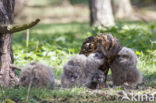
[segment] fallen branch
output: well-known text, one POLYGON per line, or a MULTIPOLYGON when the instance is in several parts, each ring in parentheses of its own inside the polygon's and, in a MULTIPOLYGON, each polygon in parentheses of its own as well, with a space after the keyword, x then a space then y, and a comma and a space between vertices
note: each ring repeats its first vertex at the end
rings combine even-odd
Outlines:
POLYGON ((39 23, 40 19, 36 19, 36 20, 28 24, 18 25, 12 25, 4 26, 0 26, 0 33, 3 34, 12 33, 19 32, 24 30, 29 29, 33 27, 39 23))
POLYGON ((21 71, 21 68, 16 66, 12 64, 10 64, 10 67, 13 69, 21 71))

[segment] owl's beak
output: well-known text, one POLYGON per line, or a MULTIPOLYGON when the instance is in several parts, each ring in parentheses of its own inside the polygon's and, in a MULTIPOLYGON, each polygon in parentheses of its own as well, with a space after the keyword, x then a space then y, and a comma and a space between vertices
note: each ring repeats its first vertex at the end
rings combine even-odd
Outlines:
POLYGON ((76 80, 73 78, 70 80, 73 82, 76 80))
POLYGON ((119 61, 122 61, 122 57, 119 57, 119 61))

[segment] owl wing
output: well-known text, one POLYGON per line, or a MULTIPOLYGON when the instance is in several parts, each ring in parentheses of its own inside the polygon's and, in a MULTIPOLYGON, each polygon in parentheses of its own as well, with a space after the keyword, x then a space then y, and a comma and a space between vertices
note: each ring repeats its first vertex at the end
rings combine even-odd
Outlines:
POLYGON ((98 49, 100 49, 99 47, 107 48, 105 50, 105 51, 107 55, 106 54, 106 59, 103 64, 99 69, 103 71, 105 75, 105 81, 106 83, 107 75, 109 70, 109 66, 110 62, 112 62, 114 58, 117 54, 120 49, 121 49, 120 44, 121 43, 117 40, 119 39, 117 39, 110 34, 102 34, 95 36, 91 36, 85 39, 81 47, 80 54, 83 54, 87 56, 92 53, 99 52, 99 51, 102 52, 98 49))

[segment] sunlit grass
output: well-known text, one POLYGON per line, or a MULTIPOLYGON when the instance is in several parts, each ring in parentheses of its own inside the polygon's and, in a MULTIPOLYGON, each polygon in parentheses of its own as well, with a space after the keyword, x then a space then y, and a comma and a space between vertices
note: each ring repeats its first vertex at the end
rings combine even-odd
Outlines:
POLYGON ((62 68, 65 62, 73 55, 77 53, 79 53, 80 48, 85 38, 89 36, 99 34, 97 33, 109 32, 111 33, 119 39, 122 46, 126 46, 131 48, 136 51, 137 51, 139 59, 138 68, 144 72, 146 72, 145 76, 146 74, 147 76, 148 72, 153 74, 156 70, 154 68, 156 67, 155 64, 154 57, 156 57, 152 55, 155 54, 151 51, 156 48, 153 45, 153 49, 149 49, 151 48, 150 40, 155 40, 154 31, 156 29, 151 29, 150 25, 134 23, 130 24, 129 23, 115 26, 115 27, 104 29, 96 29, 91 31, 93 32, 89 32, 91 29, 88 23, 80 23, 72 22, 74 23, 60 24, 40 24, 31 30, 30 31, 30 37, 29 46, 27 49, 25 41, 26 37, 26 32, 22 32, 15 34, 14 33, 13 42, 13 47, 15 58, 15 64, 22 67, 27 63, 33 60, 37 60, 47 64, 51 66, 55 72, 57 79, 60 75, 62 71, 62 68))
MULTIPOLYGON (((156 63, 155 46, 151 46, 148 40, 156 40, 155 35, 156 31, 155 30, 156 25, 149 25, 141 23, 142 24, 136 23, 123 23, 119 24, 114 27, 105 29, 91 29, 88 23, 80 23, 72 22, 74 23, 58 24, 40 24, 34 28, 30 30, 30 36, 29 47, 26 47, 26 33, 25 31, 14 34, 13 41, 13 46, 15 62, 14 62, 16 66, 24 67, 25 64, 35 60, 42 62, 52 67, 55 75, 55 79, 59 80, 62 73, 62 68, 65 63, 70 59, 70 57, 78 53, 85 38, 92 35, 96 35, 99 33, 110 32, 120 40, 122 46, 127 46, 133 49, 137 53, 138 57, 138 63, 137 67, 142 73, 144 77, 144 86, 149 87, 154 87, 156 84, 156 63), (138 45, 140 43, 143 45, 138 45)), ((75 103, 75 101, 79 101, 88 102, 102 101, 109 100, 113 100, 114 97, 118 98, 118 92, 123 90, 119 87, 112 89, 113 88, 102 89, 103 92, 112 93, 105 96, 99 96, 94 93, 86 88, 74 88, 65 90, 56 87, 55 90, 44 89, 38 88, 32 88, 30 93, 29 100, 30 103, 34 103, 48 101, 52 101, 59 102, 57 101, 67 102, 71 102, 75 103)), ((16 101, 20 101, 20 103, 25 101, 27 96, 27 88, 19 87, 13 88, 1 88, 0 93, 0 101, 5 101, 6 99, 10 99, 16 101)), ((151 91, 151 88, 142 92, 151 91)), ((109 73, 109 81, 110 77, 111 73, 109 73)))

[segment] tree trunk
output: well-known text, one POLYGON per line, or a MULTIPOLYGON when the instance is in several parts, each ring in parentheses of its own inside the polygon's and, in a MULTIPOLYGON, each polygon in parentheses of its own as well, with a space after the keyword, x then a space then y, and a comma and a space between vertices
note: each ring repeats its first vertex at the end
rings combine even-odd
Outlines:
MULTIPOLYGON (((18 83, 18 78, 15 73, 10 67, 10 64, 14 63, 13 62, 13 53, 11 48, 12 40, 12 34, 8 34, 10 33, 6 34, 0 34, 0 86, 7 86, 16 85, 14 84, 18 83)), ((13 14, 14 10, 15 0, 0 0, 0 23, 1 25, 5 25, 12 24, 13 22, 13 14)))
POLYGON ((91 26, 98 26, 102 25, 107 26, 113 26, 114 24, 114 19, 112 11, 111 1, 109 0, 89 0, 90 14, 90 22, 91 26))
POLYGON ((116 18, 125 18, 131 16, 133 11, 132 6, 130 0, 113 0, 113 7, 114 13, 116 18))

